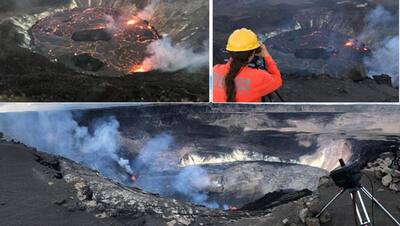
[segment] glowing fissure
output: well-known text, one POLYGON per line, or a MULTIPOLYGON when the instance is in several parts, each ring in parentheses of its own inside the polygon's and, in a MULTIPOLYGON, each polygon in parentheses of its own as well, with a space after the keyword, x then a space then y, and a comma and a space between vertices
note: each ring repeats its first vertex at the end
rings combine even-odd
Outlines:
POLYGON ((179 165, 180 167, 184 167, 197 165, 216 164, 231 163, 235 162, 258 161, 272 162, 281 163, 300 163, 296 160, 288 160, 282 159, 278 157, 268 155, 261 153, 244 150, 235 150, 230 153, 218 154, 218 156, 207 155, 207 156, 199 154, 193 153, 188 154, 181 158, 179 165))
POLYGON ((351 146, 346 140, 342 139, 337 139, 326 137, 319 137, 318 140, 318 148, 316 152, 312 154, 300 157, 300 163, 306 165, 312 166, 324 169, 330 171, 337 167, 339 165, 338 160, 342 159, 346 162, 350 160, 352 156, 352 151, 351 146))

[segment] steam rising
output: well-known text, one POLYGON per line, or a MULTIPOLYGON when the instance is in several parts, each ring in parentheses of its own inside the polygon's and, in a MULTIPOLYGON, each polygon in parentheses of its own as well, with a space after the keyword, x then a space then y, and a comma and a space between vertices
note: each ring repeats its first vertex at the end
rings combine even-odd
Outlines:
POLYGON ((204 190, 209 187, 211 183, 207 171, 199 166, 193 166, 185 168, 178 168, 177 165, 178 157, 175 151, 171 151, 174 142, 173 137, 167 134, 162 134, 150 140, 142 149, 134 164, 135 174, 139 175, 138 181, 138 185, 145 190, 158 193, 162 195, 176 194, 194 203, 201 204, 213 208, 218 208, 219 204, 212 202, 208 202, 208 195, 204 190), (178 172, 177 174, 170 177, 166 176, 160 176, 167 171, 170 172, 178 172), (149 175, 161 175, 154 181, 149 175))
POLYGON ((218 208, 220 205, 215 202, 208 202, 208 196, 206 193, 202 192, 209 187, 211 183, 208 174, 206 170, 198 166, 191 166, 184 169, 179 173, 173 186, 178 192, 186 196, 190 197, 192 202, 205 205, 210 208, 218 208))
POLYGON ((138 17, 144 20, 146 20, 150 21, 152 18, 154 14, 156 9, 156 5, 161 1, 158 0, 152 0, 150 4, 148 5, 142 10, 137 14, 138 17))
POLYGON ((379 75, 384 74, 392 76, 392 83, 394 87, 399 87, 399 52, 398 54, 399 48, 399 36, 389 37, 380 42, 373 47, 374 51, 372 57, 365 57, 364 62, 368 71, 369 76, 375 75, 379 75))
POLYGON ((338 159, 342 158, 346 162, 350 160, 352 156, 351 146, 347 143, 345 139, 335 139, 325 136, 321 136, 317 138, 318 144, 318 148, 316 152, 310 155, 305 155, 300 158, 300 164, 308 165, 324 169, 328 171, 332 170, 338 166, 338 159))
POLYGON ((358 38, 360 40, 367 43, 376 43, 371 46, 373 54, 371 57, 365 57, 364 63, 368 71, 368 76, 386 74, 392 77, 392 83, 395 88, 399 86, 399 35, 388 35, 387 32, 392 27, 398 28, 397 18, 388 11, 381 5, 379 5, 368 14, 365 18, 365 23, 366 25, 358 38))
POLYGON ((119 124, 114 117, 100 119, 93 123, 92 128, 81 126, 74 120, 71 112, 41 112, 33 113, 5 114, 0 117, 0 131, 4 132, 8 137, 22 142, 27 145, 48 153, 62 156, 83 164, 91 168, 99 171, 106 176, 118 179, 122 179, 111 169, 114 165, 118 165, 128 171, 130 170, 128 160, 119 156, 120 144, 120 135, 118 131, 119 124))
POLYGON ((122 157, 121 148, 121 136, 119 130, 119 122, 113 117, 101 118, 94 121, 88 127, 79 125, 70 112, 62 111, 56 112, 42 112, 12 113, 0 115, 0 131, 5 133, 7 137, 22 142, 27 145, 48 153, 65 157, 98 171, 103 175, 119 182, 132 186, 132 182, 128 182, 130 175, 139 176, 138 185, 145 191, 155 191, 163 195, 175 194, 187 200, 213 208, 217 208, 219 204, 207 202, 208 196, 203 190, 211 184, 206 170, 199 167, 178 168, 176 163, 178 158, 175 151, 171 151, 174 140, 170 135, 162 134, 152 139, 142 148, 138 157, 132 160, 122 157), (170 177, 161 177, 166 169, 175 173, 170 177), (157 180, 146 176, 150 174, 155 175, 157 180))
MULTIPOLYGON (((148 46, 147 51, 151 55, 143 61, 142 66, 145 71, 154 70, 159 70, 168 72, 172 72, 184 69, 192 72, 204 67, 208 66, 209 59, 208 48, 204 44, 204 50, 199 52, 195 52, 192 48, 173 43, 170 38, 167 38, 154 41, 148 46)), ((152 0, 150 4, 145 7, 144 9, 137 13, 138 17, 144 20, 151 21, 156 10, 156 6, 159 4, 160 0, 152 0)))
POLYGON ((144 60, 143 65, 150 65, 154 71, 156 69, 164 71, 176 71, 186 69, 190 71, 194 71, 204 67, 208 66, 209 55, 207 51, 199 52, 195 52, 192 48, 188 48, 178 45, 174 45, 169 38, 167 38, 154 41, 148 46, 148 52, 151 56, 144 60))

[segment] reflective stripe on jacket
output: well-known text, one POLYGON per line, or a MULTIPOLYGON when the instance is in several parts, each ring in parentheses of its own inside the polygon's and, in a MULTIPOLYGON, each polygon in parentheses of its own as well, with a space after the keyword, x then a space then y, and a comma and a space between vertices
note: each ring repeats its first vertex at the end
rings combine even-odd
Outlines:
MULTIPOLYGON (((267 66, 267 70, 255 69, 247 66, 242 68, 239 73, 235 78, 236 90, 236 102, 262 102, 262 97, 272 93, 278 89, 282 86, 282 80, 280 72, 271 56, 269 56, 264 58, 265 62, 267 66)), ((219 103, 227 101, 227 98, 225 88, 225 78, 229 70, 230 63, 225 64, 215 65, 213 69, 213 102, 217 102, 219 103)))

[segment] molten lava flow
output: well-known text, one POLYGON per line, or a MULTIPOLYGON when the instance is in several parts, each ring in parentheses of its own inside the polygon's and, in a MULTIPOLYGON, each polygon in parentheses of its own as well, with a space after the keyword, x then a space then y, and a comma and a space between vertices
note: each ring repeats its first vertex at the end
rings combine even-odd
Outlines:
POLYGON ((125 73, 144 71, 149 71, 151 67, 142 66, 144 67, 137 66, 133 68, 132 65, 140 65, 146 57, 147 46, 152 42, 159 39, 158 33, 149 22, 133 15, 126 16, 120 9, 107 8, 78 8, 57 12, 38 21, 30 30, 32 38, 32 49, 52 59, 57 60, 67 55, 74 55, 87 54, 105 63, 108 68, 125 73), (79 35, 80 39, 76 40, 71 37, 79 35), (97 30, 105 30, 100 32, 97 30), (101 38, 104 36, 108 38, 101 38))
POLYGON ((139 22, 138 18, 134 17, 130 19, 125 23, 128 25, 134 25, 138 23, 139 22))
POLYGON ((131 66, 129 70, 130 73, 138 73, 147 72, 152 70, 152 68, 151 64, 147 61, 145 60, 142 64, 136 65, 131 66))
POLYGON ((137 179, 137 177, 133 175, 130 177, 130 178, 133 183, 136 183, 137 179))
POLYGON ((354 45, 354 44, 352 40, 348 40, 344 45, 347 47, 353 47, 354 45))
POLYGON ((231 211, 235 211, 239 210, 239 208, 235 206, 229 206, 229 210, 231 211))

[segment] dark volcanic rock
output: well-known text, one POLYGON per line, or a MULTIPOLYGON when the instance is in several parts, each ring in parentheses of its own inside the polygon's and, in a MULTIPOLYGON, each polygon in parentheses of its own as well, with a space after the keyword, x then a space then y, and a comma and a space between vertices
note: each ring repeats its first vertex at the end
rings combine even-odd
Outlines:
POLYGON ((240 209, 243 210, 253 211, 256 210, 263 210, 271 208, 280 205, 294 201, 306 196, 313 194, 310 190, 306 189, 305 189, 301 191, 277 191, 270 193, 267 194, 263 197, 251 203, 245 205, 240 209))
POLYGON ((73 57, 73 60, 76 66, 85 70, 92 71, 97 71, 103 67, 106 64, 101 61, 93 57, 86 53, 85 54, 81 54, 73 57))
POLYGON ((314 59, 329 59, 332 54, 332 52, 330 52, 323 48, 303 48, 299 49, 296 49, 294 54, 297 58, 314 59))
POLYGON ((101 29, 95 29, 78 31, 73 33, 71 38, 75 41, 108 41, 112 39, 112 34, 105 29, 103 28, 101 29))
POLYGON ((391 77, 389 75, 381 74, 383 75, 379 75, 373 76, 374 80, 379 84, 385 84, 391 87, 392 86, 391 77))
POLYGON ((359 81, 365 80, 368 76, 366 71, 363 65, 361 64, 358 65, 351 69, 347 75, 347 77, 356 82, 359 81))

